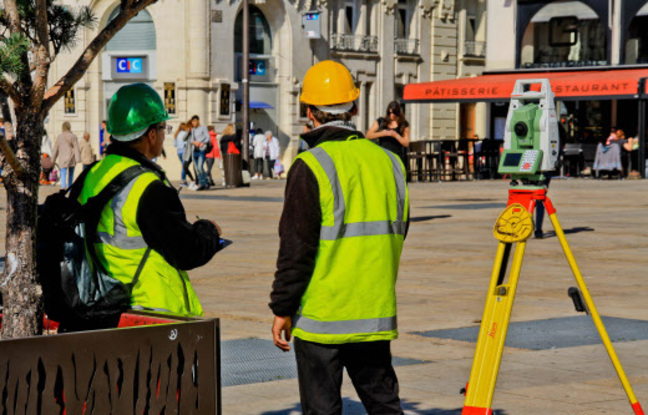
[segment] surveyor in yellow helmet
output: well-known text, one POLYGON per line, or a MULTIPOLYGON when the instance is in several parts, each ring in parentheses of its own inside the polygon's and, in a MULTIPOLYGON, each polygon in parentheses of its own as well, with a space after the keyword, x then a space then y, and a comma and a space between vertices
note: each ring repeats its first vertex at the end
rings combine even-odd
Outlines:
POLYGON ((398 382, 391 362, 390 341, 398 337, 395 286, 403 243, 407 231, 409 205, 404 166, 399 157, 364 138, 352 122, 359 92, 347 67, 332 61, 323 61, 313 66, 305 75, 300 101, 308 105, 307 117, 316 127, 301 136, 312 148, 297 157, 289 172, 285 193, 285 202, 279 231, 281 241, 270 305, 275 316, 272 331, 275 345, 286 352, 292 347, 288 343, 293 335, 298 372, 301 403, 304 414, 341 414, 342 404, 340 393, 343 368, 347 370, 368 414, 402 414, 398 392, 398 382))

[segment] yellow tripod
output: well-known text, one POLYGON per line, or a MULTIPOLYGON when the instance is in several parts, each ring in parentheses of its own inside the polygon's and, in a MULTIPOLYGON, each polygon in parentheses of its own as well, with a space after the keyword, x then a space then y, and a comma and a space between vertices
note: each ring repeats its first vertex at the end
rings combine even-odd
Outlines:
POLYGON ((461 415, 493 415, 491 405, 518 281, 524 255, 527 240, 533 232, 532 214, 536 204, 543 202, 586 305, 629 400, 635 415, 645 415, 635 396, 583 278, 577 265, 556 215, 556 211, 546 193, 546 187, 532 189, 510 189, 508 205, 495 224, 494 233, 499 242, 486 301, 469 382, 467 386, 465 404, 461 415), (514 242, 516 245, 508 280, 504 282, 510 253, 514 242))

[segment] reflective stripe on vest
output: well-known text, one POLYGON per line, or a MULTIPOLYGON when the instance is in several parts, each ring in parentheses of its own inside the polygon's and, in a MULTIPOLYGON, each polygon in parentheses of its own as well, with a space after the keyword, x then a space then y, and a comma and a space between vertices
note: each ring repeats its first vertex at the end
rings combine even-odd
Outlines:
POLYGON ((300 156, 314 174, 319 186, 321 214, 320 239, 316 263, 308 286, 301 300, 301 307, 293 318, 293 335, 303 340, 326 344, 340 344, 395 339, 398 335, 395 284, 408 216, 408 195, 403 164, 397 156, 369 141, 352 136, 348 140, 323 143, 300 156))
POLYGON ((298 314, 294 318, 293 325, 307 332, 318 334, 340 334, 371 333, 388 331, 397 329, 397 317, 395 316, 382 318, 355 320, 331 321, 320 321, 307 318, 298 314))
POLYGON ((334 162, 330 156, 323 148, 317 147, 309 150, 322 167, 330 182, 334 199, 334 226, 322 226, 320 240, 336 240, 342 238, 360 236, 367 236, 391 234, 405 235, 406 225, 403 220, 406 195, 406 182, 397 156, 387 150, 383 149, 388 155, 392 163, 398 196, 398 213, 396 222, 384 221, 344 223, 345 213, 345 203, 342 189, 334 162))
POLYGON ((139 178, 139 176, 135 178, 116 195, 111 202, 111 207, 114 215, 113 226, 113 235, 106 232, 98 232, 97 237, 99 242, 107 244, 122 249, 128 250, 146 248, 147 245, 142 236, 127 236, 127 228, 123 220, 123 209, 130 193, 133 188, 135 183, 139 178))

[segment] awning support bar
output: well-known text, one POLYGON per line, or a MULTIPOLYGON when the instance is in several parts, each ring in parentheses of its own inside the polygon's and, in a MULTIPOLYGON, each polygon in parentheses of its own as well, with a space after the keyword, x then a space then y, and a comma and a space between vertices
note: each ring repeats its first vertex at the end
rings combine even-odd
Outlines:
POLYGON ((648 78, 639 78, 638 93, 639 97, 638 102, 638 136, 639 140, 638 159, 638 169, 642 178, 646 178, 646 117, 647 101, 648 97, 646 93, 646 81, 648 78))

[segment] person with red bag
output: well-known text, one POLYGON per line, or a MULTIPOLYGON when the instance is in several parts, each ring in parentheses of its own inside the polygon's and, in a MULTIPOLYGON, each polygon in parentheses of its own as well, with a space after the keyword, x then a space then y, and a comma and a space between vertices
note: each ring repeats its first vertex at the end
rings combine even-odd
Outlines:
POLYGON ((223 180, 222 185, 224 186, 226 185, 225 181, 224 166, 225 155, 238 150, 236 146, 236 143, 241 141, 237 138, 233 123, 229 123, 224 129, 219 140, 219 145, 222 157, 222 161, 219 166, 221 170, 223 180))
POLYGON ((216 159, 221 159, 221 155, 219 147, 216 133, 213 125, 207 126, 210 137, 211 146, 211 150, 205 154, 206 158, 206 163, 207 167, 206 171, 208 182, 210 186, 215 186, 212 175, 212 170, 214 163, 216 159))

